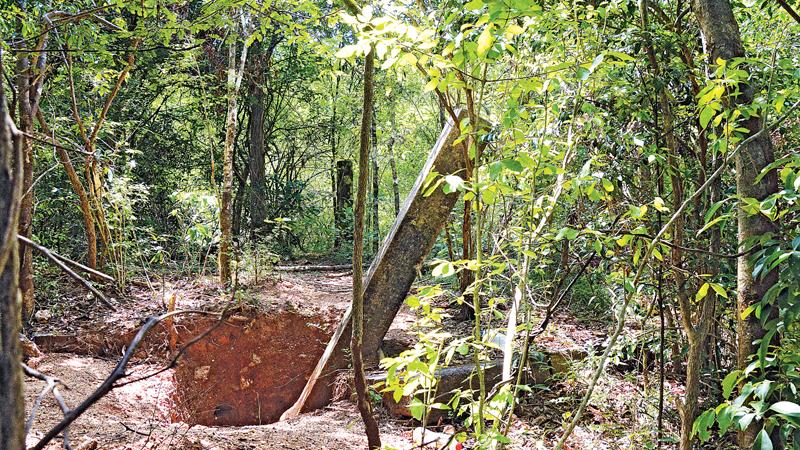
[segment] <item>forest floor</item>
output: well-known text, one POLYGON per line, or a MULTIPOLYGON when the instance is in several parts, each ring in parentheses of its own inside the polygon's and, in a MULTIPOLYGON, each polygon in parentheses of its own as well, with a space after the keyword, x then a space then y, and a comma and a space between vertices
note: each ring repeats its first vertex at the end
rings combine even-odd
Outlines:
MULTIPOLYGON (((346 389, 336 395, 333 404, 288 421, 254 425, 273 421, 267 405, 277 405, 279 412, 291 403, 306 381, 291 370, 309 373, 339 318, 350 302, 351 277, 345 273, 304 272, 275 274, 241 284, 233 300, 244 324, 214 334, 192 347, 177 366, 151 378, 115 389, 74 423, 69 432, 73 445, 93 439, 104 449, 338 449, 366 447, 362 423, 346 389), (276 391, 275 397, 220 402, 219 398, 259 390, 276 391), (239 348, 218 360, 229 339, 248 343, 247 351, 239 348), (282 320, 292 329, 307 327, 299 336, 282 327, 282 320), (252 318, 256 309, 260 322, 252 318)), ((135 282, 126 294, 113 299, 118 311, 111 312, 76 288, 64 289, 39 304, 40 312, 27 332, 46 355, 28 362, 44 373, 62 379, 62 392, 68 405, 75 406, 108 376, 129 341, 147 316, 163 312, 174 294, 176 309, 218 310, 232 299, 211 277, 169 277, 154 283, 135 282)), ((515 448, 550 449, 560 433, 565 416, 576 407, 592 366, 592 356, 607 336, 608 324, 597 321, 582 322, 565 313, 537 341, 537 350, 551 355, 553 375, 522 401, 510 433, 515 448)), ((571 449, 634 449, 653 436, 655 377, 646 392, 639 372, 610 370, 601 382, 594 402, 568 444, 571 449)), ((145 340, 129 368, 129 379, 152 373, 165 365, 174 348, 168 328, 160 327, 145 340)), ((411 434, 416 425, 411 419, 393 417, 387 408, 376 409, 385 445, 400 449, 412 449, 411 434)), ((416 316, 404 306, 387 336, 397 352, 412 345, 415 339, 409 329, 416 316)), ((31 444, 62 417, 51 397, 44 399, 28 439, 31 444)), ((215 322, 212 318, 191 319, 183 317, 176 320, 177 348, 215 322)), ((25 392, 28 410, 45 383, 27 379, 25 392)), ((469 333, 470 324, 446 319, 445 326, 454 336, 469 333)), ((667 396, 672 396, 680 387, 667 383, 667 396)), ((47 448, 61 448, 60 440, 47 448)))

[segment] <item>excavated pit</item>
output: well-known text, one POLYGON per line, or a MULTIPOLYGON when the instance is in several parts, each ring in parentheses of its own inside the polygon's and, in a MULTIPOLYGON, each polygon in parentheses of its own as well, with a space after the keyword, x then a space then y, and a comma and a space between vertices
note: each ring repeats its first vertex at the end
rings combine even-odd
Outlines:
MULTIPOLYGON (((173 334, 163 321, 147 335, 139 347, 129 369, 139 364, 162 365, 171 358, 175 350, 185 346, 196 337, 213 328, 211 332, 188 348, 163 382, 171 382, 168 420, 195 425, 218 426, 235 426, 269 424, 278 421, 280 415, 292 405, 299 396, 332 334, 341 313, 336 309, 299 310, 291 304, 265 311, 254 308, 231 315, 220 325, 216 316, 182 316, 175 322, 173 334), (170 333, 175 335, 175 348, 169 349, 170 333)), ((139 328, 137 323, 89 327, 71 335, 39 335, 33 339, 45 353, 68 353, 96 357, 118 358, 139 328)), ((308 400, 308 404, 318 406, 329 403, 332 393, 330 389, 321 389, 308 400)))
MULTIPOLYGON (((303 314, 295 311, 285 310, 251 316, 233 316, 215 329, 206 337, 189 348, 174 372, 173 421, 210 426, 237 426, 266 424, 276 422, 282 413, 290 407, 299 396, 317 361, 323 352, 335 325, 329 317, 303 314)), ((215 325, 214 318, 194 321, 184 335, 197 335, 215 325)))

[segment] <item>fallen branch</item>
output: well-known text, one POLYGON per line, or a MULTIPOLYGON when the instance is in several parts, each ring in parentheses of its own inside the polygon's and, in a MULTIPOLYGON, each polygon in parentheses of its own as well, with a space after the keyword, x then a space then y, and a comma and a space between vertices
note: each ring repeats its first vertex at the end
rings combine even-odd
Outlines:
POLYGON ((352 264, 341 264, 339 265, 310 265, 288 266, 275 266, 275 270, 285 272, 298 272, 321 271, 337 271, 352 270, 352 264))
POLYGON ((18 236, 19 241, 37 250, 49 259, 63 271, 75 280, 82 284, 104 304, 113 311, 116 311, 116 307, 98 290, 87 280, 83 278, 67 266, 62 260, 57 257, 48 249, 32 241, 21 236, 18 236))
MULTIPOLYGON (((70 259, 51 250, 47 249, 52 255, 68 265, 109 282, 116 282, 115 278, 109 275, 89 267, 71 259, 70 259)), ((33 248, 37 248, 37 244, 23 236, 17 236, 21 243, 33 246, 33 248)))
MULTIPOLYGON (((35 400, 28 418, 25 425, 24 435, 27 436, 34 422, 36 414, 43 398, 52 391, 54 397, 60 408, 65 415, 69 412, 69 408, 58 390, 58 384, 62 384, 59 379, 46 375, 22 363, 22 369, 26 376, 38 379, 47 383, 45 387, 40 393, 35 400)), ((68 426, 63 429, 63 444, 65 449, 72 450, 68 436, 68 426)))

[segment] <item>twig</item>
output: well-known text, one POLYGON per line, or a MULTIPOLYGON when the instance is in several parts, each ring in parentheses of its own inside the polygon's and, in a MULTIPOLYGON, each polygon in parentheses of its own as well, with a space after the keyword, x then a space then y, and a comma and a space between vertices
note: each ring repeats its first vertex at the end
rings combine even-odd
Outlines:
POLYGON ((128 431, 138 435, 146 437, 150 437, 152 435, 152 431, 149 433, 145 433, 137 430, 120 421, 119 423, 128 431))
POLYGON ((30 246, 40 252, 71 277, 82 284, 104 304, 113 311, 116 311, 116 307, 98 290, 87 280, 83 278, 72 270, 49 250, 48 249, 21 236, 18 236, 20 242, 30 246))
POLYGON ((779 4, 796 22, 800 23, 800 15, 784 0, 776 0, 779 4))
MULTIPOLYGON (((69 412, 69 408, 58 390, 58 384, 62 384, 58 378, 51 377, 40 372, 22 363, 23 372, 27 376, 41 380, 46 382, 47 384, 37 397, 33 405, 29 416, 26 422, 24 434, 27 436, 32 428, 37 411, 41 404, 42 399, 51 391, 62 412, 65 416, 69 412)), ((65 449, 72 450, 68 436, 68 426, 63 429, 63 444, 65 449)))

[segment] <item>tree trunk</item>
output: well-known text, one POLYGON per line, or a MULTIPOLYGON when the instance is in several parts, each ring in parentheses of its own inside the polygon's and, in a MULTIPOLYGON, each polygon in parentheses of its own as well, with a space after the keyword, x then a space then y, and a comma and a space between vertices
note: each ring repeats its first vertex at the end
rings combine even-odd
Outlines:
MULTIPOLYGON (((338 180, 337 141, 336 137, 337 129, 337 111, 336 104, 338 97, 340 81, 339 75, 337 73, 335 83, 334 94, 332 100, 332 114, 330 128, 331 171, 331 183, 333 203, 334 228, 335 232, 334 241, 334 251, 338 251, 341 243, 340 238, 339 219, 340 211, 339 213, 338 180)), ((352 186, 352 176, 350 184, 352 186)))
POLYGON ((353 206, 352 188, 353 182, 353 163, 349 160, 341 160, 336 163, 336 210, 334 211, 335 221, 335 249, 340 249, 344 243, 352 242, 352 218, 350 212, 353 206))
MULTIPOLYGON (((21 236, 32 239, 33 200, 34 195, 33 188, 34 145, 32 140, 22 135, 22 197, 20 201, 20 210, 18 232, 21 236)), ((19 112, 19 128, 23 133, 32 134, 34 113, 30 95, 30 60, 27 54, 19 53, 17 59, 17 85, 19 112)), ((34 305, 34 295, 32 257, 32 248, 25 246, 19 254, 19 287, 22 297, 23 316, 28 317, 33 313, 34 305)))
POLYGON ((251 84, 250 109, 251 114, 250 121, 250 161, 249 165, 250 185, 250 202, 251 236, 255 237, 259 229, 263 227, 267 218, 265 185, 264 181, 265 159, 264 124, 265 111, 264 106, 264 91, 254 80, 251 84))
POLYGON ((397 168, 395 159, 394 154, 394 144, 395 142, 394 137, 390 137, 387 143, 387 148, 392 178, 393 200, 395 216, 399 215, 400 207, 400 198, 398 178, 397 168))
POLYGON ((372 175, 372 206, 371 210, 372 216, 372 232, 371 237, 372 251, 373 255, 377 254, 380 242, 379 201, 379 187, 380 181, 379 176, 377 139, 376 120, 376 114, 373 108, 371 129, 372 151, 371 155, 372 175))
POLYGON ((19 335, 21 324, 20 298, 18 288, 19 265, 17 235, 21 173, 13 169, 15 162, 19 169, 19 159, 23 158, 20 150, 21 138, 13 135, 12 123, 6 108, 6 101, 0 85, 0 403, 2 410, 0 417, 0 448, 7 450, 25 450, 24 421, 24 404, 19 335))
POLYGON ((220 223, 221 235, 218 259, 219 275, 221 284, 228 284, 231 279, 232 228, 233 172, 235 136, 237 127, 237 99, 246 60, 248 47, 244 45, 241 55, 237 75, 236 43, 232 42, 229 46, 229 63, 227 79, 227 107, 226 128, 223 165, 223 182, 220 215, 220 223))
POLYGON ((362 118, 360 133, 359 172, 354 218, 353 271, 352 328, 351 347, 355 388, 358 398, 357 402, 360 413, 365 426, 369 449, 377 449, 381 447, 378 425, 372 414, 369 394, 364 371, 363 352, 364 308, 363 274, 364 224, 368 175, 368 162, 370 150, 370 136, 375 132, 371 123, 374 116, 373 101, 374 50, 370 50, 365 59, 364 72, 364 92, 362 118))
MULTIPOLYGON (((93 214, 91 210, 90 200, 69 156, 64 147, 57 142, 54 135, 50 130, 45 121, 41 111, 37 111, 37 116, 38 122, 43 133, 49 136, 53 143, 57 153, 60 162, 64 168, 74 192, 78 196, 82 215, 87 242, 87 265, 92 269, 97 269, 97 240, 95 223, 93 214)), ((97 280, 96 276, 91 278, 97 280)))
MULTIPOLYGON (((714 65, 718 58, 725 60, 746 56, 737 23, 729 0, 694 0, 694 11, 704 39, 705 50, 709 57, 709 64, 714 65)), ((738 257, 737 267, 737 366, 744 369, 755 350, 754 341, 763 337, 764 332, 754 314, 743 320, 740 314, 752 304, 760 301, 769 288, 777 282, 778 272, 774 270, 758 279, 753 278, 753 263, 749 255, 738 257)), ((774 161, 774 154, 769 134, 762 133, 744 146, 736 156, 736 176, 737 194, 742 198, 754 198, 760 201, 778 190, 776 171, 772 170, 757 182, 756 180, 762 169, 774 161)), ((742 252, 753 239, 776 229, 770 220, 762 215, 749 215, 740 208, 738 214, 738 237, 739 248, 742 252)), ((730 100, 736 104, 746 106, 752 104, 754 97, 753 87, 742 83, 739 87, 740 94, 730 100)), ((762 117, 754 114, 742 124, 748 129, 748 137, 757 133, 763 128, 762 117)), ((754 426, 739 435, 740 448, 750 448, 756 433, 754 426)))

